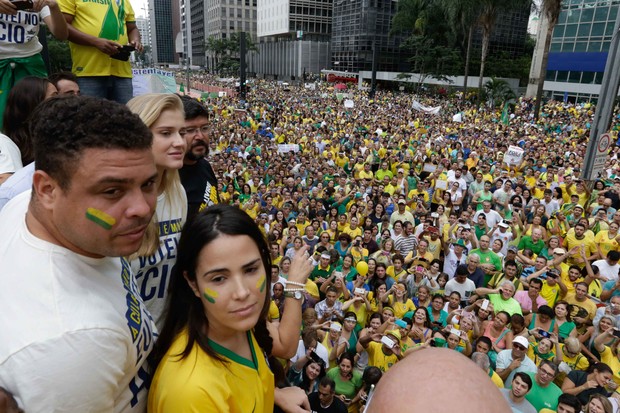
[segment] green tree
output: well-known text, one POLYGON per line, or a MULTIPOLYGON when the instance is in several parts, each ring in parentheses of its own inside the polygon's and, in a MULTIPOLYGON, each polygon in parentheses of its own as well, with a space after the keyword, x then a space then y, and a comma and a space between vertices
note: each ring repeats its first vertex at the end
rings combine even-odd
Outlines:
POLYGON ((486 94, 491 106, 494 107, 504 103, 509 100, 517 98, 514 92, 506 81, 501 79, 492 78, 484 84, 484 90, 486 94))
MULTIPOLYGON (((430 77, 444 81, 449 81, 447 75, 455 73, 461 62, 457 50, 449 47, 434 44, 433 40, 428 37, 417 35, 412 35, 404 42, 404 47, 412 51, 413 55, 409 60, 412 64, 412 71, 419 74, 418 85, 419 89, 426 79, 430 77)), ((401 78, 408 78, 410 75, 403 76, 401 73, 401 78)))
POLYGON ((445 11, 448 20, 460 39, 466 39, 466 43, 461 43, 461 47, 465 50, 464 75, 463 96, 467 96, 467 88, 473 36, 480 13, 479 0, 438 0, 445 11))
MULTIPOLYGON (((240 38, 241 32, 235 32, 228 38, 224 39, 211 36, 208 38, 205 44, 205 50, 212 52, 215 60, 216 70, 220 75, 230 76, 238 73, 240 62, 240 38)), ((257 47, 253 42, 249 34, 245 32, 246 38, 246 51, 257 51, 257 47)))
POLYGON ((60 41, 55 38, 48 32, 46 38, 50 64, 50 69, 52 73, 63 71, 70 71, 72 66, 72 62, 68 41, 60 41))
POLYGON ((479 0, 477 7, 480 7, 480 13, 478 16, 478 24, 482 31, 482 47, 480 61, 479 83, 478 87, 481 97, 483 89, 483 79, 485 68, 486 59, 488 54, 491 36, 497 20, 498 15, 502 12, 507 12, 519 9, 526 6, 527 4, 531 4, 531 0, 479 0))
POLYGON ((537 83, 536 100, 534 110, 534 117, 537 121, 540 113, 542 99, 543 89, 549 57, 549 52, 553 31, 560 14, 562 6, 562 0, 543 0, 541 6, 541 17, 546 19, 548 23, 547 30, 545 34, 545 41, 543 50, 542 65, 537 79, 534 79, 537 83))

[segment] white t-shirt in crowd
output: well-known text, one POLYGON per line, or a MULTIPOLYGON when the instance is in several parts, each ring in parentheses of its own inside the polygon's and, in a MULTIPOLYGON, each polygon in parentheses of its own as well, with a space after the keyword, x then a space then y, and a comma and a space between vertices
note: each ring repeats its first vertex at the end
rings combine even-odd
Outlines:
POLYGON ((35 237, 28 229, 24 220, 31 194, 27 191, 14 198, 0 214, 0 255, 2 283, 0 290, 0 329, 2 336, 0 343, 0 385, 13 394, 25 412, 39 412, 43 411, 141 413, 146 410, 148 374, 146 360, 153 346, 156 334, 155 325, 140 296, 128 262, 120 258, 89 258, 35 237))

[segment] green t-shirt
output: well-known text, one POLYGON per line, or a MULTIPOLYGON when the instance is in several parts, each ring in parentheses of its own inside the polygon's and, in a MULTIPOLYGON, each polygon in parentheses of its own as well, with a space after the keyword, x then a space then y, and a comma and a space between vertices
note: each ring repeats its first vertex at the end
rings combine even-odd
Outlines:
POLYGON ((360 373, 354 369, 352 372, 352 377, 348 380, 343 380, 341 376, 339 367, 334 367, 327 372, 327 376, 334 380, 335 384, 335 391, 337 395, 343 395, 349 399, 354 398, 357 393, 362 385, 362 377, 360 373))
POLYGON ((500 294, 488 294, 489 300, 493 305, 494 310, 496 314, 500 311, 505 311, 511 316, 516 313, 522 315, 522 310, 520 305, 518 301, 513 298, 507 300, 503 300, 500 294))
POLYGON ((502 267, 502 260, 497 254, 490 250, 483 252, 479 249, 473 249, 470 254, 477 254, 480 258, 480 264, 493 264, 496 271, 501 271, 502 267))
POLYGON ((532 240, 531 236, 524 236, 520 241, 518 245, 518 249, 520 250, 527 249, 531 249, 536 255, 540 255, 541 252, 545 246, 545 242, 541 239, 537 241, 539 242, 534 243, 532 240))
POLYGON ((558 398, 562 393, 561 389, 557 385, 552 382, 547 387, 543 388, 538 385, 535 379, 535 373, 527 373, 532 380, 532 387, 526 396, 526 400, 531 403, 536 410, 539 411, 545 408, 556 410, 558 405, 558 398))

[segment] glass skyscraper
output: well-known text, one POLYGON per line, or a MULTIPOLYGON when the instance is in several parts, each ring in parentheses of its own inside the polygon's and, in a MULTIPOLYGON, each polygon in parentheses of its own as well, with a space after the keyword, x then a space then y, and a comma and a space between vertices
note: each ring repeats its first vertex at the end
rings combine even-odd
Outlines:
POLYGON ((551 91, 552 97, 557 100, 578 101, 588 100, 598 95, 601 83, 616 19, 620 6, 620 0, 564 0, 558 22, 554 29, 546 75, 545 90, 551 91))

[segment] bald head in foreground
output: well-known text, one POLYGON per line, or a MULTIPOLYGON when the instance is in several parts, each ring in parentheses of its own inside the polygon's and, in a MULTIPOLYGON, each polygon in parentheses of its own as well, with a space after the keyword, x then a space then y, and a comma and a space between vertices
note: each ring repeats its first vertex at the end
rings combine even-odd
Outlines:
POLYGON ((392 367, 379 382, 373 397, 365 412, 370 413, 417 412, 432 412, 437 413, 458 411, 484 413, 511 413, 511 409, 498 389, 484 372, 470 360, 456 351, 439 348, 428 348, 411 354, 392 367), (437 397, 439 389, 446 397, 437 397))

